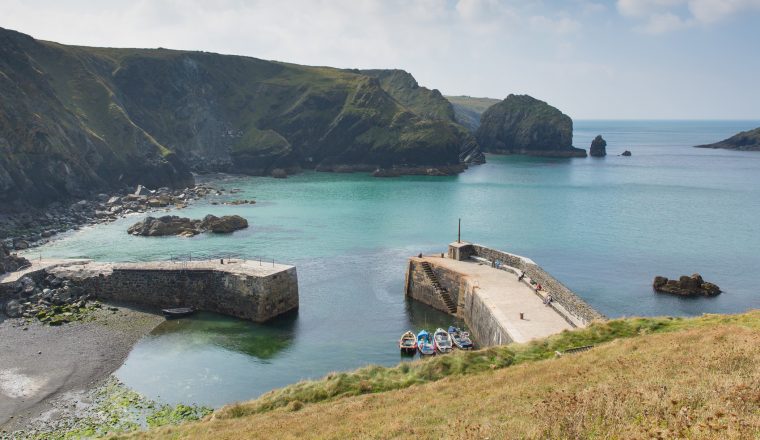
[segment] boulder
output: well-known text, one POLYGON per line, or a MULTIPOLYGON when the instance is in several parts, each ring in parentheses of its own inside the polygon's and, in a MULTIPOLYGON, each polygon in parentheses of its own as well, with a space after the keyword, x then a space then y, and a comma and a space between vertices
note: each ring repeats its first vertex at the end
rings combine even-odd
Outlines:
POLYGON ((145 187, 141 185, 138 185, 134 193, 132 194, 135 196, 147 196, 151 194, 151 191, 149 190, 145 187))
POLYGON ((667 293, 682 296, 714 296, 721 293, 721 289, 716 285, 712 283, 704 281, 700 274, 696 273, 690 276, 682 276, 677 280, 671 279, 661 276, 655 276, 653 283, 653 288, 656 292, 667 293))
POLYGON ((200 228, 200 221, 182 217, 174 216, 164 216, 157 218, 148 216, 142 221, 136 223, 129 228, 127 232, 132 235, 145 236, 161 236, 185 234, 190 234, 194 235, 202 232, 200 228))
POLYGON ((629 150, 625 150, 622 154, 622 156, 624 156, 628 157, 632 155, 632 154, 629 150))
POLYGON ((201 228, 216 233, 229 233, 249 227, 246 219, 238 215, 224 216, 220 218, 212 215, 207 215, 201 224, 201 228))
POLYGON ((276 168, 271 171, 271 176, 275 178, 285 178, 287 177, 287 173, 284 169, 280 168, 276 168))
POLYGON ((10 318, 17 318, 21 316, 23 312, 23 309, 20 303, 16 300, 10 300, 5 304, 4 311, 6 315, 10 318))
POLYGON ((30 265, 30 262, 25 258, 10 253, 10 249, 3 242, 0 246, 0 274, 7 272, 13 272, 30 265))
POLYGON ((176 235, 184 237, 190 237, 203 232, 209 231, 217 233, 228 233, 249 227, 246 219, 237 215, 217 217, 209 214, 202 220, 198 220, 175 216, 147 217, 142 221, 136 223, 129 228, 127 232, 132 235, 141 236, 159 236, 176 235))
POLYGON ((602 157, 606 156, 606 148, 607 144, 601 135, 597 135, 591 143, 589 151, 589 155, 593 157, 602 157))

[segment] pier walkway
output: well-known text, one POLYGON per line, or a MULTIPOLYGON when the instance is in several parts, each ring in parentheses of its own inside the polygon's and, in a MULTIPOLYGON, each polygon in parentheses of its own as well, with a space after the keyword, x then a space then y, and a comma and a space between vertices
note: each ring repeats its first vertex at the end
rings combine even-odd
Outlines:
POLYGON ((494 319, 498 321, 513 342, 526 342, 531 340, 548 336, 574 327, 552 307, 543 304, 543 296, 536 293, 528 284, 518 280, 518 275, 510 271, 494 268, 489 265, 472 260, 468 261, 458 261, 454 259, 428 256, 424 256, 420 261, 428 261, 431 265, 440 267, 469 278, 475 292, 488 307, 494 319), (523 313, 523 319, 520 319, 520 313, 523 313))

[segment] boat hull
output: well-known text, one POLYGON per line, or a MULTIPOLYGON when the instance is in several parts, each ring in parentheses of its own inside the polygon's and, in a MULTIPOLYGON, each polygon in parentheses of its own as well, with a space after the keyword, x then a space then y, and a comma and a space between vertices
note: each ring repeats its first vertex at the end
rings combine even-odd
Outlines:
POLYGON ((162 309, 163 316, 167 319, 178 319, 182 318, 187 317, 195 313, 195 310, 191 308, 174 308, 170 309, 162 309))

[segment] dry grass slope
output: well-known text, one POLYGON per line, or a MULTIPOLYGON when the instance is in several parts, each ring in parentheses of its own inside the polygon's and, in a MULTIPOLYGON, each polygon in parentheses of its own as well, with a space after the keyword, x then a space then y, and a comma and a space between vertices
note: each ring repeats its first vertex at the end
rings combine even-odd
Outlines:
POLYGON ((202 422, 135 434, 132 438, 217 439, 261 438, 637 438, 760 439, 760 310, 741 315, 727 316, 712 315, 702 318, 675 321, 675 325, 664 332, 646 332, 641 336, 615 339, 590 351, 557 359, 546 359, 465 376, 459 375, 394 391, 343 398, 323 403, 307 404, 296 401, 274 410, 237 417, 227 411, 226 418, 218 416, 202 422))

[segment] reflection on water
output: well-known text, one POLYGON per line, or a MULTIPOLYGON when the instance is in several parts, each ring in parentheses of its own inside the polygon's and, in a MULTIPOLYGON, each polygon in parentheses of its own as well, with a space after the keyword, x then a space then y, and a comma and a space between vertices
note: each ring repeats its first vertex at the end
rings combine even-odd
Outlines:
POLYGON ((261 360, 269 360, 290 346, 294 337, 295 321, 297 317, 297 310, 279 317, 266 325, 250 322, 205 312, 201 312, 185 319, 168 320, 158 326, 147 338, 145 342, 165 337, 173 338, 177 335, 182 338, 184 348, 188 351, 196 350, 205 346, 213 346, 255 357, 261 360))

